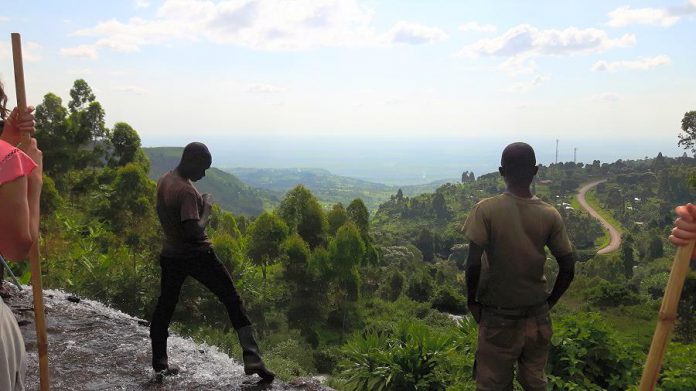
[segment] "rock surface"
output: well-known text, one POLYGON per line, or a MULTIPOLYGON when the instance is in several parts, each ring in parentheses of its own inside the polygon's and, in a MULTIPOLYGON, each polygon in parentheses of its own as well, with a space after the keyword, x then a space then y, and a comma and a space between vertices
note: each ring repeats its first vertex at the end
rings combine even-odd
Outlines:
MULTIPOLYGON (((155 383, 154 374, 150 366, 150 342, 145 321, 128 315, 91 300, 69 301, 69 294, 55 290, 44 291, 49 345, 49 364, 51 376, 51 390, 83 390, 304 390, 321 391, 330 390, 309 379, 299 379, 289 384, 277 381, 270 386, 257 386, 258 376, 244 376, 243 366, 216 348, 173 335, 169 339, 169 358, 181 368, 180 375, 165 378, 161 384, 155 383)), ((17 316, 24 337, 28 356, 27 390, 38 389, 38 361, 31 289, 27 287, 23 290, 4 300, 17 316)))

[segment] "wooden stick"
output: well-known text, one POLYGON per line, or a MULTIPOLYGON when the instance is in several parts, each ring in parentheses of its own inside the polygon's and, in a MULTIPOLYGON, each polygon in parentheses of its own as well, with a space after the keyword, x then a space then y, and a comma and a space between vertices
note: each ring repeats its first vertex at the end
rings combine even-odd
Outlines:
MULTIPOLYGON (((39 246, 39 236, 37 232, 36 239, 31 248, 29 255, 31 270, 32 287, 38 350, 39 364, 40 391, 49 391, 48 345, 47 333, 42 288, 42 281, 39 246)), ((11 33, 13 55, 16 93, 19 113, 24 113, 27 107, 26 92, 24 81, 24 76, 21 43, 21 38, 19 33, 11 33)), ((26 142, 30 142, 31 135, 26 133, 24 139, 26 142)))
POLYGON ((639 386, 639 391, 654 391, 657 382, 662 363, 677 317, 677 309, 681 294, 689 268, 690 259, 694 246, 694 241, 691 242, 685 246, 678 247, 667 284, 659 314, 659 317, 639 386))

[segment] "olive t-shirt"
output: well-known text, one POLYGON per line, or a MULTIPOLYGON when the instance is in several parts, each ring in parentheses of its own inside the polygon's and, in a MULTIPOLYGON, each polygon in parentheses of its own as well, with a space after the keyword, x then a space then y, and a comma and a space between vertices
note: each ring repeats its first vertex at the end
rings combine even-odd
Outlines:
POLYGON ((544 267, 546 260, 545 245, 549 248, 552 254, 557 258, 570 254, 573 250, 560 214, 554 207, 536 198, 523 198, 507 193, 482 200, 472 209, 464 225, 464 233, 469 240, 482 247, 487 260, 487 267, 482 267, 481 279, 476 299, 484 305, 508 308, 514 308, 538 305, 544 303, 548 296, 544 267))
POLYGON ((183 222, 187 220, 199 220, 203 211, 203 198, 189 180, 182 177, 173 171, 169 171, 158 180, 156 209, 165 237, 161 255, 171 257, 181 257, 192 256, 211 248, 211 243, 207 236, 191 241, 186 239, 183 222))

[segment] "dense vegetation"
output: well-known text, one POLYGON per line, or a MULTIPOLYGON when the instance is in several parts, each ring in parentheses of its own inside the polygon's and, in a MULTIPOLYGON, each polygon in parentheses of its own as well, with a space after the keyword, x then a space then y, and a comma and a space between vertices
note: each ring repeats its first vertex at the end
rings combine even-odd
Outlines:
MULTIPOLYGON (((476 326, 466 314, 464 276, 467 245, 458 230, 471 206, 481 199, 503 190, 497 173, 475 178, 466 172, 461 183, 441 185, 434 193, 409 197, 398 191, 371 216, 360 198, 324 208, 309 189, 298 185, 284 195, 278 206, 250 219, 216 207, 208 231, 219 257, 230 271, 259 332, 267 363, 283 378, 320 373, 331 374, 330 384, 341 390, 473 390, 471 374, 476 343, 476 326)), ((575 283, 553 311, 555 333, 548 370, 553 390, 624 390, 636 384, 655 322, 673 251, 664 241, 672 221, 672 206, 695 198, 688 181, 696 162, 687 156, 673 159, 659 155, 654 159, 585 165, 570 162, 541 167, 535 192, 560 209, 581 259, 575 283), (610 179, 590 196, 621 225, 626 239, 620 252, 604 256, 593 255, 605 236, 598 224, 579 210, 572 198, 577 186, 594 178, 610 179)), ((107 129, 103 110, 86 82, 78 79, 71 90, 67 110, 55 94, 47 94, 37 109, 37 135, 46 160, 42 215, 44 282, 47 287, 60 287, 107 303, 142 318, 149 318, 159 290, 157 259, 161 236, 154 210, 154 182, 147 177, 151 165, 142 150, 137 132, 122 121, 107 129)), ((241 357, 236 338, 216 298, 191 279, 185 285, 175 318, 176 330, 220 347, 235 357, 241 357)), ((675 343, 670 344, 659 387, 664 390, 693 390, 696 385, 694 357, 696 353, 696 279, 692 273, 684 291, 675 343)), ((552 282, 556 263, 549 259, 547 271, 552 282)), ((16 267, 28 280, 25 264, 16 267)))

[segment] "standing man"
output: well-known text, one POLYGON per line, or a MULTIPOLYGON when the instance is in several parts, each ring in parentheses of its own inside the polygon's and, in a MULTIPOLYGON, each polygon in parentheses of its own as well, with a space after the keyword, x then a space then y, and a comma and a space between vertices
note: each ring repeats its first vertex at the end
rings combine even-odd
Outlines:
POLYGON ((214 293, 225 307, 231 322, 238 335, 243 352, 244 370, 247 375, 258 374, 264 382, 271 383, 275 375, 266 368, 260 356, 258 347, 254 339, 251 323, 246 315, 243 303, 236 290, 230 275, 213 251, 211 243, 205 232, 212 208, 212 197, 208 194, 201 195, 192 184, 205 176, 205 171, 211 166, 212 158, 206 146, 202 143, 194 142, 185 147, 179 165, 173 170, 166 173, 158 180, 156 209, 166 239, 160 256, 161 276, 161 293, 151 322, 150 333, 153 351, 152 364, 155 371, 165 375, 178 373, 178 368, 168 363, 167 348, 168 328, 177 303, 183 282, 189 276, 193 277, 214 293))
POLYGON ((530 186, 538 169, 533 149, 527 143, 509 144, 503 151, 499 171, 508 186, 503 194, 480 201, 469 214, 464 226, 464 232, 470 243, 466 274, 468 306, 479 327, 478 346, 474 371, 478 390, 513 390, 514 367, 517 363, 517 377, 525 390, 546 390, 547 383, 544 371, 548 356, 552 331, 549 311, 569 286, 574 276, 574 262, 573 250, 560 215, 554 207, 542 201, 531 193, 530 186), (546 260, 545 245, 549 248, 559 264, 559 273, 551 293, 547 293, 544 266, 546 260), (482 254, 485 262, 482 274, 482 254))

